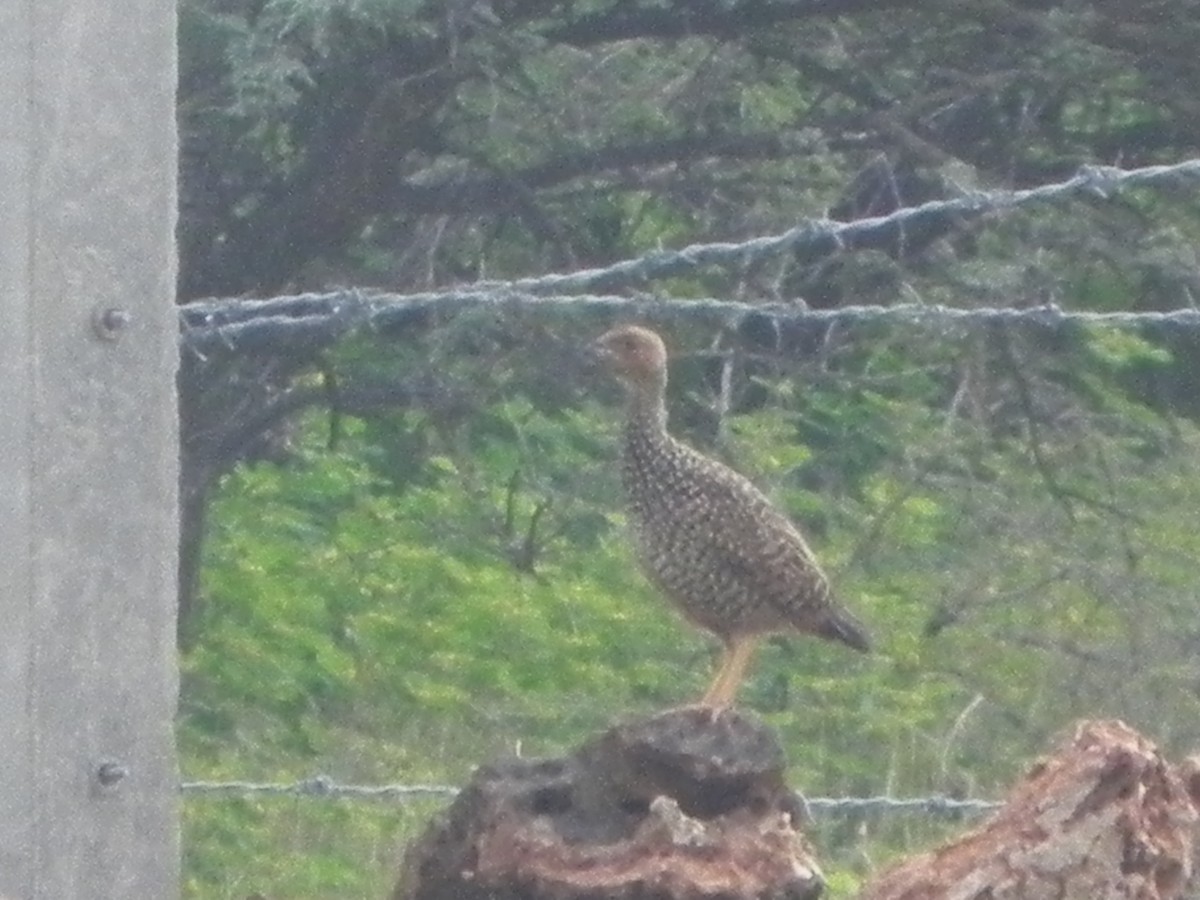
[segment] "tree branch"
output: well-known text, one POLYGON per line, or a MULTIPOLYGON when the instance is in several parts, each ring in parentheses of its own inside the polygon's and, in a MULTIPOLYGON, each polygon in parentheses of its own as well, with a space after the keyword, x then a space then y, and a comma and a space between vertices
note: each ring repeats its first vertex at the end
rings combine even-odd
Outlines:
POLYGON ((667 6, 640 6, 621 2, 598 12, 578 18, 565 25, 546 29, 542 34, 547 40, 583 47, 618 41, 645 38, 662 40, 706 36, 730 39, 789 22, 796 22, 818 17, 834 17, 858 13, 921 6, 916 0, 764 0, 747 0, 731 3, 681 1, 667 6))

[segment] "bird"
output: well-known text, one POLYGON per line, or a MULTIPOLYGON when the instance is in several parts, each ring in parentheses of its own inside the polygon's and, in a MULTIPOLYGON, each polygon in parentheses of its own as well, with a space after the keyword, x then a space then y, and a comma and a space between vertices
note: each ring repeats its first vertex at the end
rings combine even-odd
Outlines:
POLYGON ((626 408, 621 450, 621 476, 633 541, 642 570, 689 622, 715 635, 723 645, 722 662, 698 705, 718 712, 732 705, 758 643, 769 634, 800 632, 835 641, 867 654, 872 647, 865 625, 834 599, 828 579, 801 532, 748 478, 671 436, 665 402, 669 359, 662 337, 648 328, 626 323, 606 332, 591 345, 595 355, 625 388, 626 408))

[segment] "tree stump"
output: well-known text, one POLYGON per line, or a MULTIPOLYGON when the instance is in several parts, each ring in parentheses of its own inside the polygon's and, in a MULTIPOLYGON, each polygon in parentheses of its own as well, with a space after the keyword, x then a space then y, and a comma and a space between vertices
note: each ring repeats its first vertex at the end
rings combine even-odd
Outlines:
POLYGON ((869 884, 859 900, 1080 900, 1168 900, 1182 896, 1191 871, 1196 812, 1182 776, 1159 755, 1155 746, 1119 721, 1080 723, 1072 739, 1052 757, 1037 763, 1012 792, 1004 807, 976 830, 934 851, 908 859, 869 884))
MULTIPOLYGON (((1187 757, 1178 765, 1177 770, 1191 801, 1193 807, 1200 815, 1200 754, 1194 754, 1187 757)), ((1184 892, 1186 897, 1200 897, 1200 833, 1194 833, 1191 861, 1191 877, 1184 892)), ((1193 831, 1200 830, 1200 822, 1193 831)))
POLYGON ((775 737, 759 720, 733 709, 716 716, 699 708, 677 710, 613 727, 563 759, 513 759, 479 769, 446 813, 409 847, 393 900, 572 900, 610 898, 625 900, 815 900, 823 891, 823 878, 799 827, 804 805, 784 783, 785 757, 775 737))

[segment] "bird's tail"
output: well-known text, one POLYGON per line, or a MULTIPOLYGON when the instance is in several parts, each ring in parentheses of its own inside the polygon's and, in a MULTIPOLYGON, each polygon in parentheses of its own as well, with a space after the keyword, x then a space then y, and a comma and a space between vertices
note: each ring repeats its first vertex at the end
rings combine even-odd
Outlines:
POLYGON ((871 651, 871 642, 865 626, 850 613, 842 609, 830 607, 815 633, 824 638, 841 642, 856 650, 866 653, 871 651))

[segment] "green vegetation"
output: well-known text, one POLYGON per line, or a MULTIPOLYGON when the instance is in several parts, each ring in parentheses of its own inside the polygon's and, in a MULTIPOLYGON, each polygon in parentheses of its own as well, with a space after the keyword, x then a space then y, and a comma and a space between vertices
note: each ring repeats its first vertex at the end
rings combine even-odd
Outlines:
MULTIPOLYGON (((1191 154, 1199 20, 1187 2, 1158 2, 1153 24, 1122 20, 1122 9, 983 4, 969 11, 900 2, 879 13, 756 0, 698 5, 687 17, 675 2, 469 3, 184 0, 181 5, 182 296, 367 285, 403 291, 591 266, 694 241, 746 239, 824 212, 848 220, 981 186, 1022 186, 1067 176, 1081 163, 1153 163, 1191 154)), ((676 618, 638 575, 624 534, 615 464, 616 392, 584 364, 579 350, 608 320, 560 311, 538 315, 503 309, 421 318, 402 330, 184 360, 182 379, 184 521, 179 739, 185 778, 289 781, 320 773, 354 783, 462 783, 476 764, 503 753, 558 754, 609 722, 695 698, 710 674, 715 648, 676 618)), ((765 645, 740 699, 777 727, 791 756, 793 783, 810 795, 996 795, 1076 717, 1120 716, 1180 753, 1200 744, 1195 560, 1200 557, 1200 444, 1197 339, 1165 330, 815 326, 749 318, 718 328, 679 316, 662 325, 675 351, 670 398, 675 430, 754 477, 806 529, 841 593, 873 630, 880 650, 868 659, 807 639, 765 645)), ((1036 208, 989 221, 930 220, 862 245, 652 284, 663 297, 805 298, 812 306, 919 301, 960 306, 1057 304, 1097 310, 1177 308, 1200 289, 1200 211, 1191 188, 1036 208)), ((192 797, 185 802, 185 889, 190 898, 355 898, 387 895, 403 848, 441 804, 192 797)), ((814 836, 836 897, 850 897, 861 876, 957 824, 916 816, 822 819, 814 836)))

